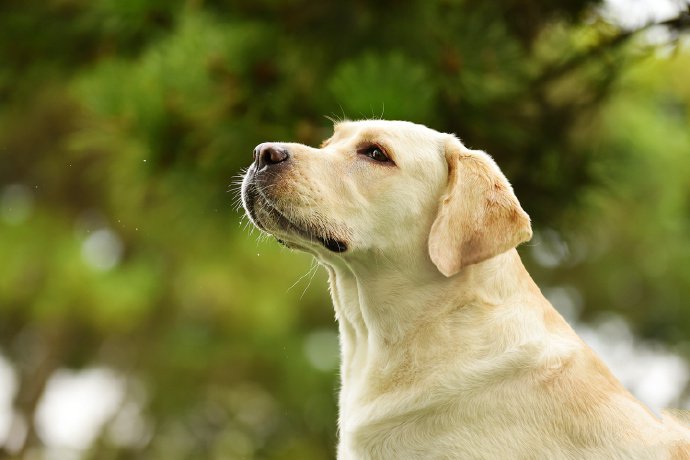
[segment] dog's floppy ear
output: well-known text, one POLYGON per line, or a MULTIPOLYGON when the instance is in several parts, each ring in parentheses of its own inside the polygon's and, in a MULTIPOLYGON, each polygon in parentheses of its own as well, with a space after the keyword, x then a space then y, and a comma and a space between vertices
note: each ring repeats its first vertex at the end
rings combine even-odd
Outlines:
POLYGON ((489 155, 481 151, 468 150, 455 136, 450 136, 445 145, 445 155, 448 166, 448 181, 446 193, 442 197, 436 218, 431 228, 428 243, 430 257, 441 273, 449 277, 458 273, 463 267, 483 261, 502 253, 530 239, 532 235, 529 217, 521 207, 508 181, 489 155))

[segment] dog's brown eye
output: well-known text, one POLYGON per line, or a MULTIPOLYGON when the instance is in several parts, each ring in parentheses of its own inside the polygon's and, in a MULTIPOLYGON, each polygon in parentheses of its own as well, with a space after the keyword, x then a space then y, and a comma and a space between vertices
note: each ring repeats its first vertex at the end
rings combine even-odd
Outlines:
POLYGON ((370 147, 362 150, 361 153, 375 161, 382 162, 386 162, 390 161, 389 159, 380 147, 374 146, 370 147))

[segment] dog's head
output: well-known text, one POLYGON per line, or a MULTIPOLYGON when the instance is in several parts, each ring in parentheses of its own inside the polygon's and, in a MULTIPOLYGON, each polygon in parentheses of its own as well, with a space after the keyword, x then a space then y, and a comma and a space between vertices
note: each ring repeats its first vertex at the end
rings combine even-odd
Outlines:
POLYGON ((410 122, 372 120, 336 123, 334 134, 318 148, 292 143, 261 143, 254 151, 254 162, 245 175, 242 186, 242 201, 248 215, 255 225, 288 246, 314 253, 325 259, 332 257, 353 257, 375 253, 389 260, 405 260, 411 263, 431 260, 443 275, 452 276, 468 265, 477 263, 506 251, 531 238, 530 222, 501 171, 486 153, 468 149, 455 137, 410 122))

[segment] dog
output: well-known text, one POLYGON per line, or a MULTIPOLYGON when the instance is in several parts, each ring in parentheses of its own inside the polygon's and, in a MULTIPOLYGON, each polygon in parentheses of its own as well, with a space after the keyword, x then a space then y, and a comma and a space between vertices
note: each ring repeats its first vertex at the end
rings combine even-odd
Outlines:
POLYGON ((339 460, 437 459, 690 459, 690 429, 666 413, 661 419, 633 397, 547 301, 522 264, 516 247, 532 238, 531 223, 503 173, 487 153, 466 148, 458 138, 411 122, 367 120, 337 122, 332 135, 318 149, 295 143, 261 143, 254 151, 254 161, 243 178, 240 197, 251 222, 286 246, 312 254, 328 272, 330 288, 339 328, 342 384, 339 395, 339 460))

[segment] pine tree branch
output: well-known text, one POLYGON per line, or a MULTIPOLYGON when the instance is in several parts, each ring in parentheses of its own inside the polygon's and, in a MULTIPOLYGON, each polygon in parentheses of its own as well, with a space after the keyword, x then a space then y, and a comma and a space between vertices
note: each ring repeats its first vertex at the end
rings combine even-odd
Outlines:
POLYGON ((578 68, 592 59, 598 57, 607 52, 614 50, 627 42, 632 38, 654 27, 666 27, 672 30, 677 34, 684 32, 690 32, 690 6, 689 4, 687 10, 679 12, 678 16, 674 18, 659 22, 653 22, 636 29, 627 31, 623 31, 598 45, 573 56, 564 62, 546 68, 531 84, 532 88, 537 88, 566 74, 578 68))

